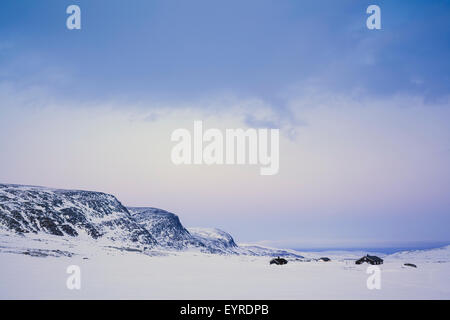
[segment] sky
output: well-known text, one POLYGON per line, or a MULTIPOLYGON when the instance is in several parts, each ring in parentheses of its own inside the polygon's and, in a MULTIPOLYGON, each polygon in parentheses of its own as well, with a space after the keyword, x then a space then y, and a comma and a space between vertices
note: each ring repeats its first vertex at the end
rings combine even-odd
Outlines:
POLYGON ((129 2, 114 0, 67 1, 63 0, 22 1, 2 0, 0 6, 0 182, 113 192, 125 205, 158 207, 177 213, 186 226, 219 227, 229 232, 240 242, 259 242, 270 245, 294 247, 360 247, 449 241, 450 209, 450 58, 450 1, 326 1, 270 0, 212 1, 136 0, 129 2), (178 128, 192 129, 194 120, 201 120, 208 128, 279 128, 281 132, 280 149, 280 173, 274 176, 261 176, 255 166, 175 166, 170 160, 171 132, 178 128), (67 30, 66 7, 75 3, 81 7, 81 30, 67 30), (382 30, 368 30, 366 8, 372 4, 380 5, 382 30))

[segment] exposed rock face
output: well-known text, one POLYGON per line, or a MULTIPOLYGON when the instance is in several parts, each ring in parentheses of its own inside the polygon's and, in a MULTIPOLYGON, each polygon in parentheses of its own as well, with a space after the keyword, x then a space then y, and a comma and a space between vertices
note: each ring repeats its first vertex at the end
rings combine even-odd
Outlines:
MULTIPOLYGON (((150 207, 138 208, 126 208, 112 195, 99 192, 72 190, 64 190, 41 187, 6 184, 0 184, 0 230, 24 235, 33 233, 39 235, 43 233, 60 237, 70 243, 71 238, 109 240, 106 246, 120 250, 134 250, 141 251, 153 248, 168 250, 197 250, 204 253, 223 254, 235 254, 269 256, 299 256, 283 250, 267 248, 256 246, 238 246, 231 235, 219 229, 193 228, 186 229, 181 223, 177 215, 164 210, 150 207)), ((51 254, 59 254, 57 249, 51 254)), ((43 256, 49 254, 42 251, 43 256)), ((30 251, 33 256, 35 251, 30 251)))
POLYGON ((149 207, 127 207, 134 219, 154 236, 159 245, 167 249, 185 250, 195 248, 206 253, 229 254, 234 254, 238 253, 234 249, 238 248, 231 235, 223 231, 217 229, 195 228, 186 229, 181 223, 177 215, 161 209, 149 207))
POLYGON ((201 241, 199 241, 190 234, 188 230, 183 227, 177 215, 161 209, 149 207, 128 207, 128 208, 136 222, 149 231, 156 240, 160 246, 180 250, 192 247, 205 247, 201 241))
POLYGON ((155 245, 156 241, 147 230, 134 221, 127 209, 112 195, 99 192, 51 189, 40 187, 0 184, 0 228, 22 234, 43 232, 54 235, 76 237, 83 233, 95 239, 104 237, 108 239, 151 246, 155 245))

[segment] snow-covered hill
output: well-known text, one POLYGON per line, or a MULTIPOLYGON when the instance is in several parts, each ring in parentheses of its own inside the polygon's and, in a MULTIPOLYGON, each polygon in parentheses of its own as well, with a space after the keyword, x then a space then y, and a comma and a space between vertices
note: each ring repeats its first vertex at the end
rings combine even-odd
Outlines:
POLYGON ((253 256, 264 256, 279 257, 283 257, 299 259, 304 259, 304 256, 298 252, 294 250, 286 249, 281 249, 262 246, 258 245, 250 244, 240 244, 239 247, 240 253, 243 254, 253 256))
POLYGON ((19 234, 38 233, 44 233, 58 236, 75 237, 82 235, 87 235, 93 239, 104 238, 121 243, 140 245, 150 247, 158 244, 153 236, 144 228, 134 220, 126 208, 112 195, 99 192, 71 190, 62 190, 31 186, 0 184, 0 229, 15 232, 19 234))
POLYGON ((150 207, 127 207, 133 217, 137 222, 154 236, 161 247, 171 250, 184 250, 197 249, 205 253, 228 254, 237 254, 236 248, 238 247, 231 235, 219 229, 197 228, 191 228, 187 229, 182 225, 178 216, 170 212, 161 209, 150 207))
POLYGON ((136 222, 140 224, 144 228, 155 238, 160 246, 173 249, 180 250, 186 249, 190 247, 202 247, 203 245, 200 241, 196 240, 181 223, 179 218, 177 215, 161 209, 149 207, 128 207, 128 208, 136 222))
POLYGON ((149 207, 127 207, 134 219, 149 232, 157 241, 160 247, 167 250, 177 250, 181 251, 196 250, 206 253, 219 254, 245 255, 258 256, 284 256, 296 258, 302 258, 299 254, 293 251, 258 246, 242 245, 238 245, 230 234, 222 230, 215 228, 186 228, 182 225, 178 216, 170 212, 161 209, 149 207))
POLYGON ((224 231, 214 228, 188 228, 189 231, 193 238, 202 243, 209 248, 214 248, 215 252, 211 253, 236 253, 235 249, 238 247, 230 234, 224 231))
POLYGON ((0 247, 0 251, 23 253, 31 252, 36 255, 57 255, 64 251, 64 255, 74 254, 75 248, 91 248, 95 245, 120 250, 136 250, 151 255, 158 251, 187 251, 191 250, 205 253, 233 255, 272 256, 283 255, 297 258, 302 256, 290 251, 254 246, 238 246, 230 234, 222 230, 211 228, 186 228, 182 225, 178 216, 165 210, 149 207, 125 207, 112 195, 100 192, 53 189, 44 187, 4 184, 0 184, 0 235, 9 235, 3 238, 4 245, 0 247), (15 242, 21 246, 13 248, 15 242), (148 252, 151 248, 156 252, 148 252))
POLYGON ((446 263, 450 262, 450 245, 440 248, 429 249, 423 250, 415 250, 398 252, 385 257, 385 260, 390 261, 399 261, 408 262, 412 261, 425 263, 429 262, 446 263))

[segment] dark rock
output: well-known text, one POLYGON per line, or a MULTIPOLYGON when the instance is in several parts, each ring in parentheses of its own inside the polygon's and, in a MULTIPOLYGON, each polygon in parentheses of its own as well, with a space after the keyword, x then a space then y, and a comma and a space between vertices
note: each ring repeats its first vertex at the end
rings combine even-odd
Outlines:
POLYGON ((405 263, 404 266, 407 266, 416 268, 418 267, 414 264, 410 263, 405 263))
POLYGON ((105 237, 112 240, 128 241, 139 245, 154 246, 156 241, 149 232, 134 220, 129 212, 114 196, 99 192, 53 189, 41 187, 0 184, 0 228, 21 234, 42 232, 58 236, 78 236, 81 230, 85 232, 94 239, 105 237))
POLYGON ((329 262, 332 260, 330 258, 326 257, 322 257, 318 259, 318 261, 325 262, 329 262))
POLYGON ((289 262, 286 259, 282 258, 278 258, 280 257, 273 259, 270 261, 270 264, 283 265, 287 264, 289 262))

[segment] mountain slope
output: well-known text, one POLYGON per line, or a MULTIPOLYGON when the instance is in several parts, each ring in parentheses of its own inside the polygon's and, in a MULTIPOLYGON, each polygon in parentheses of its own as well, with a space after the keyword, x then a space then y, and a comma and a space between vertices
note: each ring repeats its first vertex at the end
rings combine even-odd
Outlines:
MULTIPOLYGON (((268 256, 281 255, 295 257, 302 257, 294 253, 282 250, 253 246, 238 246, 231 235, 219 229, 193 228, 186 229, 181 223, 177 215, 164 210, 150 207, 137 208, 137 207, 126 208, 112 195, 100 192, 54 189, 43 187, 5 184, 0 184, 0 230, 5 237, 10 232, 33 239, 32 243, 45 239, 46 245, 53 246, 52 250, 58 250, 58 243, 66 243, 73 247, 74 239, 91 241, 94 246, 101 246, 118 250, 136 250, 150 255, 157 252, 150 253, 147 249, 178 251, 196 250, 204 253, 221 254, 236 254, 258 256, 263 255, 268 256), (109 240, 103 244, 91 240, 109 240), (46 238, 44 234, 51 236, 46 238), (62 242, 55 238, 61 238, 62 242)), ((20 252, 26 252, 26 241, 17 241, 23 244, 20 252)), ((14 246, 9 237, 5 240, 9 247, 14 246)))
POLYGON ((438 263, 450 262, 450 245, 449 245, 439 248, 420 250, 416 250, 404 251, 391 254, 384 258, 389 261, 394 260, 399 260, 405 262, 413 261, 424 262, 440 262, 438 263))
POLYGON ((184 250, 197 249, 204 253, 227 254, 236 254, 237 252, 233 249, 237 248, 232 236, 225 232, 217 229, 195 228, 186 229, 181 223, 178 216, 170 212, 161 209, 150 207, 128 207, 128 208, 136 222, 137 222, 154 236, 160 246, 166 249, 175 250, 184 250))
POLYGON ((237 253, 236 248, 238 247, 230 234, 221 230, 214 228, 188 228, 189 231, 193 238, 202 243, 209 249, 210 247, 211 253, 237 253))
POLYGON ((0 228, 21 234, 41 232, 54 235, 76 237, 82 235, 87 235, 93 239, 104 238, 111 240, 150 246, 154 246, 156 241, 149 232, 135 221, 125 207, 112 195, 99 192, 51 189, 42 187, 0 184, 0 228))
POLYGON ((160 246, 178 250, 182 250, 191 247, 204 247, 203 243, 194 238, 189 232, 181 223, 177 215, 161 209, 150 207, 128 207, 128 209, 137 223, 138 223, 148 231, 149 231, 156 240, 160 246))

